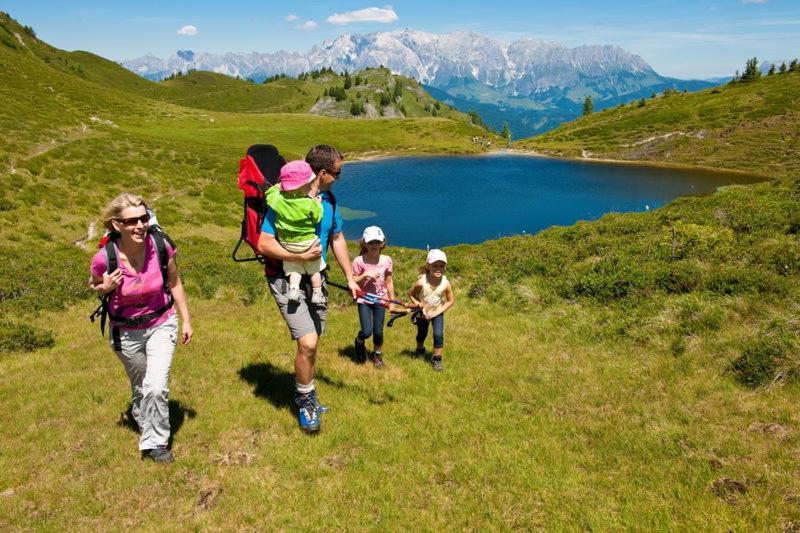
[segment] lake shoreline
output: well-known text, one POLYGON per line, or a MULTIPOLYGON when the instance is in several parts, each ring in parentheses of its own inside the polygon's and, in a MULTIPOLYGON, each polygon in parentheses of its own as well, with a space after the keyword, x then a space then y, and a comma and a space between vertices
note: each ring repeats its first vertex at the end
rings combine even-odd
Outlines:
POLYGON ((365 162, 396 159, 411 157, 454 157, 487 156, 509 155, 576 162, 581 162, 597 164, 634 166, 646 168, 674 169, 683 170, 697 170, 714 173, 725 174, 734 174, 753 178, 753 183, 771 178, 768 174, 755 171, 752 171, 686 164, 649 161, 639 161, 605 158, 591 158, 560 156, 556 156, 530 150, 510 149, 491 150, 479 152, 445 153, 424 153, 394 152, 366 153, 354 156, 343 163, 365 162))

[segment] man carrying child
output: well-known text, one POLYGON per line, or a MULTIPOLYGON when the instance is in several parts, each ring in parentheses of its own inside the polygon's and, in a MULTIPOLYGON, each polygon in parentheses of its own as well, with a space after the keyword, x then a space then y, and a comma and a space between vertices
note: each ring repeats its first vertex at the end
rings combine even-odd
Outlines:
MULTIPOLYGON (((260 253, 267 257, 283 261, 303 262, 326 258, 328 245, 332 247, 334 257, 339 264, 354 298, 358 287, 353 278, 350 259, 345 238, 342 232, 343 224, 331 188, 341 173, 343 155, 330 145, 317 145, 309 151, 305 159, 317 177, 318 191, 323 210, 322 218, 316 229, 317 243, 306 251, 298 253, 289 252, 277 241, 274 214, 269 209, 264 220, 258 246, 260 253)), ((320 428, 320 414, 328 410, 319 403, 315 389, 316 357, 319 337, 324 333, 328 307, 315 305, 311 302, 312 292, 308 283, 301 284, 301 295, 298 303, 288 299, 288 282, 286 276, 268 277, 269 288, 297 346, 295 362, 295 377, 296 385, 295 402, 298 408, 298 421, 301 429, 308 433, 317 433, 320 428)))

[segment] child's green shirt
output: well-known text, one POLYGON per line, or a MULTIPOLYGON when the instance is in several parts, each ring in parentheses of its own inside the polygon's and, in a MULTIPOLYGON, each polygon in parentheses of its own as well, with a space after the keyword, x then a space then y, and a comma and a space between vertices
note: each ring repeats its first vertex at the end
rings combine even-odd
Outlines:
POLYGON ((278 240, 284 242, 298 242, 315 239, 315 227, 322 219, 323 209, 321 203, 306 195, 293 196, 293 192, 284 192, 280 190, 280 185, 276 184, 268 189, 266 193, 267 206, 275 212, 275 226, 278 240))

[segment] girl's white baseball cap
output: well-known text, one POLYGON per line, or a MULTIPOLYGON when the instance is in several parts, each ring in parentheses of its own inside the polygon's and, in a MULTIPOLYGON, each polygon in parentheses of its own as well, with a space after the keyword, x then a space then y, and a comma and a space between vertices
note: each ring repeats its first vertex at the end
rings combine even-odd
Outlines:
POLYGON ((447 263, 447 259, 446 255, 442 250, 438 249, 431 249, 427 255, 427 263, 430 264, 440 261, 447 263))
POLYGON ((385 236, 381 228, 377 226, 369 226, 364 230, 363 234, 363 238, 364 242, 379 241, 385 241, 385 236))

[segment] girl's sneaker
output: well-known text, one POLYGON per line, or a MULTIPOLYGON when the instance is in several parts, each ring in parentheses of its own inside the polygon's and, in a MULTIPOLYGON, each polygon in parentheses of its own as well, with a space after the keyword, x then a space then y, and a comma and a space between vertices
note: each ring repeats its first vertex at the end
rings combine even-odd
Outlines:
POLYGON ((443 367, 441 358, 434 358, 432 361, 432 365, 434 370, 437 371, 443 371, 443 367))
POLYGON ((384 362, 382 358, 382 353, 380 352, 372 352, 371 357, 373 364, 375 368, 381 368, 384 366, 384 362))
POLYGON ((354 349, 357 362, 364 363, 366 360, 367 355, 366 351, 365 342, 357 336, 354 340, 354 349))

